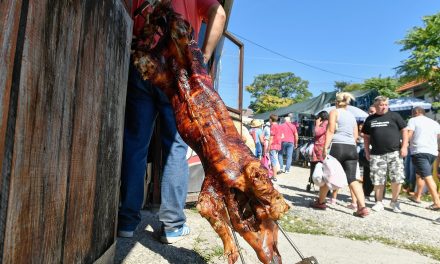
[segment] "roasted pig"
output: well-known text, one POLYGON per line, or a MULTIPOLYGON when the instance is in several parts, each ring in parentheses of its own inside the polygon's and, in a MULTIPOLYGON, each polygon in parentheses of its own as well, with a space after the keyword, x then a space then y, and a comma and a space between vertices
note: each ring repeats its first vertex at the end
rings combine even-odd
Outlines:
POLYGON ((273 186, 268 176, 268 172, 242 141, 222 100, 214 89, 211 78, 203 64, 202 54, 197 44, 191 37, 191 29, 189 24, 173 11, 169 3, 162 1, 148 18, 149 23, 145 25, 144 36, 135 46, 135 51, 132 56, 136 67, 144 78, 149 80, 166 93, 174 109, 178 131, 187 144, 199 155, 205 172, 205 177, 199 197, 197 207, 201 215, 207 219, 223 241, 225 254, 229 263, 235 263, 239 255, 231 232, 236 231, 253 247, 262 263, 281 263, 281 257, 277 249, 277 237, 278 229, 275 223, 289 208, 282 196, 273 186))

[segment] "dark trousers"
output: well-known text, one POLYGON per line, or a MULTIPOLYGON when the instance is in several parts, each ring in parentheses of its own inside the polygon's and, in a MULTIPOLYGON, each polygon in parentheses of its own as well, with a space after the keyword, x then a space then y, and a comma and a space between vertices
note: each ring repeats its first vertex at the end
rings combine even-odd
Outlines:
POLYGON ((370 176, 370 167, 368 166, 363 166, 363 181, 362 186, 364 194, 364 196, 368 197, 373 190, 374 189, 374 185, 372 183, 370 176))

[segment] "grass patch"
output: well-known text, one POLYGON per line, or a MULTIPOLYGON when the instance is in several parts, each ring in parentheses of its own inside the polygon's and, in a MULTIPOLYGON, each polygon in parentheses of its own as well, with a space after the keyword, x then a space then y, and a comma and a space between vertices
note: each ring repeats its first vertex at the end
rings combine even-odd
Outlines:
POLYGON ((213 259, 223 257, 224 252, 222 246, 216 245, 212 247, 208 247, 208 244, 206 239, 200 238, 200 236, 198 236, 195 240, 193 245, 193 249, 206 263, 210 263, 213 259))
MULTIPOLYGON (((440 262, 440 247, 435 247, 423 244, 413 244, 405 243, 383 237, 372 236, 349 233, 345 234, 340 234, 337 236, 347 238, 352 240, 365 241, 376 241, 381 243, 387 245, 398 248, 406 249, 417 253, 434 259, 440 262)), ((289 215, 285 215, 279 222, 285 231, 290 232, 305 234, 322 235, 336 235, 327 231, 325 227, 314 221, 310 219, 303 219, 295 216, 289 215)))
POLYGON ((434 259, 440 261, 440 248, 422 244, 413 244, 403 243, 398 241, 383 237, 370 236, 354 234, 344 234, 343 237, 355 240, 364 241, 376 241, 389 246, 406 249, 420 254, 434 259))
POLYGON ((186 209, 187 209, 192 212, 199 214, 199 213, 196 206, 197 206, 197 202, 188 202, 190 203, 186 203, 185 208, 186 209))
POLYGON ((325 228, 318 223, 310 219, 304 219, 294 216, 287 214, 286 215, 282 217, 279 221, 280 224, 286 232, 292 232, 305 234, 322 235, 326 235, 328 234, 325 228))

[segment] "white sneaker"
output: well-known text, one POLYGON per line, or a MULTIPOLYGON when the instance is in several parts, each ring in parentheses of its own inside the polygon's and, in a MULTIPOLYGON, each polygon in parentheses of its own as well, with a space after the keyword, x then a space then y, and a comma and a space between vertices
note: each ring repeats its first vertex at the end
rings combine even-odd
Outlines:
POLYGON ((396 202, 391 201, 390 204, 390 206, 393 210, 393 212, 398 213, 402 213, 402 210, 400 208, 400 202, 396 201, 396 202))
POLYGON ((382 211, 384 210, 384 206, 382 202, 378 201, 372 208, 373 211, 377 212, 382 211))

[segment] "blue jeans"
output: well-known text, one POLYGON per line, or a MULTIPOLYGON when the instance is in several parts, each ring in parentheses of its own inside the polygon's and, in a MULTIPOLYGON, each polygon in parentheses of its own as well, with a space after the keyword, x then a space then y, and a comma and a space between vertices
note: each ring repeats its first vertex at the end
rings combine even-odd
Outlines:
POLYGON ((283 154, 287 154, 286 163, 285 171, 289 171, 292 162, 292 158, 294 147, 294 143, 290 142, 282 142, 282 148, 279 152, 279 156, 278 158, 280 165, 280 170, 284 169, 283 168, 283 154))
POLYGON ((255 154, 257 158, 261 158, 262 156, 262 146, 260 142, 258 142, 254 145, 256 145, 256 150, 255 154))
POLYGON ((147 156, 156 118, 160 116, 162 150, 163 158, 163 172, 161 180, 161 203, 158 215, 165 230, 172 230, 179 227, 185 223, 186 217, 183 211, 186 199, 189 173, 186 157, 187 147, 177 131, 174 113, 168 99, 163 92, 146 81, 142 80, 136 69, 131 64, 127 92, 123 146, 120 196, 121 202, 118 217, 118 230, 129 231, 134 231, 141 220, 140 212, 144 195, 144 177, 146 170, 147 156))

